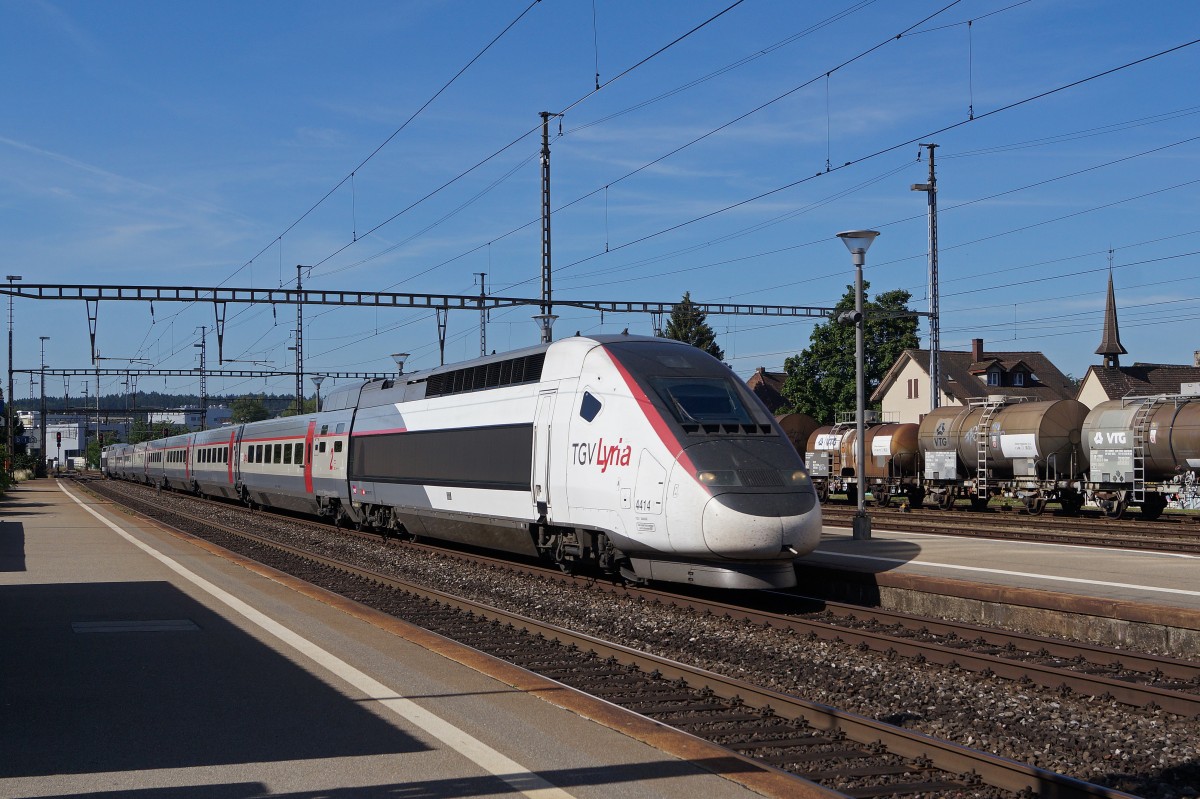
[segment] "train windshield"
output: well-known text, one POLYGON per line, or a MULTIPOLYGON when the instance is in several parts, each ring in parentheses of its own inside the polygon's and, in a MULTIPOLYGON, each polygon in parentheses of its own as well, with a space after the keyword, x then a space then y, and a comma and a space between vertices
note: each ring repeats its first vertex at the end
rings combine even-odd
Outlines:
POLYGON ((657 378, 651 380, 656 390, 680 422, 750 424, 755 423, 731 382, 723 378, 680 377, 676 378, 657 378))

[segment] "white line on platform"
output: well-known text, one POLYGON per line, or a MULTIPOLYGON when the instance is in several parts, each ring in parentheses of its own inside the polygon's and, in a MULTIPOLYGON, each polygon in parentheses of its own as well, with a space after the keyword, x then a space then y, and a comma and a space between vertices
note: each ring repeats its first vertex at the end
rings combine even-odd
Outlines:
MULTIPOLYGON (((1146 557, 1200 560, 1200 556, 1194 554, 1080 544, 1072 544, 1056 542, 1013 540, 998 538, 969 537, 971 541, 976 542, 981 545, 1013 545, 1065 549, 1079 549, 1094 552, 1114 553, 1126 555, 1136 555, 1146 557)), ((964 536, 930 533, 906 532, 876 528, 874 532, 891 534, 901 537, 896 540, 912 537, 934 538, 941 540, 963 540, 964 536)))
POLYGON ((1131 589, 1188 596, 1200 597, 1200 591, 1187 590, 1077 578, 953 564, 937 563, 928 561, 844 553, 822 550, 817 553, 824 557, 866 560, 899 565, 917 565, 945 569, 1011 576, 1042 580, 1097 586, 1131 589))
POLYGON ((61 490, 85 510, 115 532, 262 629, 295 649, 407 721, 422 729, 507 784, 516 791, 532 799, 574 799, 571 795, 460 729, 397 693, 246 603, 184 567, 174 560, 141 541, 91 508, 59 483, 61 490))

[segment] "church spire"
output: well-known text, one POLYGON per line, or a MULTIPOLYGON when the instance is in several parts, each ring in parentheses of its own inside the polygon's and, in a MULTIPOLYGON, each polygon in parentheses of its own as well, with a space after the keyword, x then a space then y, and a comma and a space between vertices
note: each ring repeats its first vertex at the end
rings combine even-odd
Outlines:
POLYGON ((1112 273, 1110 269, 1108 285, 1107 301, 1102 339, 1100 345, 1095 352, 1104 356, 1104 367, 1109 368, 1119 368, 1119 354, 1127 354, 1127 351, 1120 342, 1112 273))

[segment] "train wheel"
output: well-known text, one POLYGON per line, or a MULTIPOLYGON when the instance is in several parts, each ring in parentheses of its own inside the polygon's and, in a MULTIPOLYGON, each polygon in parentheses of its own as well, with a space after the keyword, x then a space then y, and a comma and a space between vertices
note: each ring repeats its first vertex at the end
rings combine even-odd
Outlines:
POLYGON ((1167 498, 1161 494, 1153 493, 1147 493, 1140 508, 1140 518, 1144 520, 1154 520, 1160 517, 1167 505, 1167 498))
POLYGON ((818 498, 821 503, 825 503, 829 500, 830 490, 828 481, 823 481, 816 485, 816 490, 818 498))
POLYGON ((986 496, 982 497, 974 496, 970 498, 972 511, 981 512, 986 510, 988 506, 990 498, 986 496))
POLYGON ((1039 516, 1043 514, 1046 508, 1047 500, 1043 498, 1038 497, 1029 499, 1025 504, 1025 509, 1029 515, 1039 516))
POLYGON ((924 507, 925 491, 919 486, 913 485, 908 487, 906 492, 910 508, 915 510, 924 507))
POLYGON ((892 494, 887 486, 878 486, 873 492, 877 506, 882 507, 888 507, 891 503, 892 494))
POLYGON ((1117 498, 1100 501, 1100 506, 1107 518, 1114 519, 1120 519, 1124 514, 1129 504, 1123 495, 1117 498))
POLYGON ((953 489, 947 489, 945 492, 939 495, 935 495, 937 499, 937 507, 942 510, 952 510, 954 507, 956 496, 953 489))

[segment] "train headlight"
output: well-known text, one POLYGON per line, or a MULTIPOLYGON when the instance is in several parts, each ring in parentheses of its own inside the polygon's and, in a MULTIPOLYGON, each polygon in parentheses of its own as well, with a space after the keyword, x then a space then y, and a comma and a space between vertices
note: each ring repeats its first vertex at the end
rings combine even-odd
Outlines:
POLYGON ((711 486, 740 486, 742 483, 736 471, 730 470, 705 470, 697 473, 697 479, 702 485, 711 486))
POLYGON ((791 469, 789 470, 781 470, 780 474, 785 486, 798 486, 803 485, 808 478, 808 472, 802 469, 791 469))

